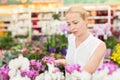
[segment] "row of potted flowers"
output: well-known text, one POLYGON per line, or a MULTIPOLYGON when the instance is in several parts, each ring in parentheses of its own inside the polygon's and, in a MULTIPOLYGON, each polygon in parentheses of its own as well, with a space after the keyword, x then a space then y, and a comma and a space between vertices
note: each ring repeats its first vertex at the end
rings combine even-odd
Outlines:
MULTIPOLYGON (((80 66, 81 65, 75 64, 67 64, 64 69, 65 71, 65 73, 61 71, 60 67, 59 69, 59 64, 55 62, 55 58, 53 57, 48 56, 44 56, 41 60, 34 60, 36 59, 29 60, 28 58, 24 57, 21 55, 19 57, 11 60, 8 64, 4 65, 1 67, 0 68, 0 80, 91 80, 91 79, 88 75, 87 77, 88 74, 83 72, 80 66)), ((92 80, 120 80, 120 70, 117 64, 116 64, 111 61, 109 62, 104 62, 104 64, 100 67, 98 68, 96 72, 92 75, 92 80)))

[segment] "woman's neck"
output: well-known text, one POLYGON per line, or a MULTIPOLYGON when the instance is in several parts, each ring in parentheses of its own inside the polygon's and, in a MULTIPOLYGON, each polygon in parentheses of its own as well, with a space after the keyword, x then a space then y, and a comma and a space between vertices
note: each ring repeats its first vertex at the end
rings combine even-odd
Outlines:
POLYGON ((80 41, 78 42, 81 43, 85 40, 87 39, 90 34, 91 33, 87 32, 84 34, 76 37, 76 41, 80 41))

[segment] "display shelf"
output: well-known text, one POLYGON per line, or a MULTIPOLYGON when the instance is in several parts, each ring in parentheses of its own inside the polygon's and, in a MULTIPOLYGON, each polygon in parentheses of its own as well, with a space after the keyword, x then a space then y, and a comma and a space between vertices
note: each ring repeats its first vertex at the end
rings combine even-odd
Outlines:
POLYGON ((0 24, 0 28, 1 26, 8 27, 12 25, 8 24, 0 24))
POLYGON ((11 30, 1 29, 0 28, 0 32, 7 32, 11 30))
POLYGON ((93 5, 89 6, 84 6, 84 7, 88 12, 89 13, 88 20, 88 27, 92 27, 99 26, 99 24, 101 25, 105 25, 103 24, 107 23, 111 24, 112 22, 111 23, 113 16, 113 14, 111 14, 111 7, 108 5, 93 5))
POLYGON ((43 29, 42 29, 45 24, 47 26, 48 23, 49 25, 49 22, 53 20, 53 17, 52 17, 55 12, 54 10, 45 11, 43 10, 35 10, 31 12, 31 16, 32 28, 32 36, 39 36, 45 34, 43 31, 43 29))
POLYGON ((113 27, 120 30, 120 8, 115 8, 114 11, 114 22, 113 27))
POLYGON ((98 26, 104 26, 104 24, 88 24, 88 27, 93 28, 91 27, 98 26))
MULTIPOLYGON (((106 16, 92 16, 88 17, 88 19, 108 19, 110 17, 106 16)), ((112 16, 111 19, 113 18, 112 16)))
MULTIPOLYGON (((99 4, 87 5, 89 4, 83 5, 81 3, 81 7, 82 5, 86 10, 88 13, 88 28, 90 28, 90 29, 95 26, 97 25, 98 27, 100 23, 100 25, 104 24, 103 25, 106 23, 110 23, 109 24, 114 23, 112 22, 113 14, 113 13, 110 6, 108 5, 97 5, 99 4)), ((61 20, 65 20, 65 14, 66 10, 68 10, 70 6, 67 7, 66 5, 65 7, 63 7, 59 9, 58 10, 62 16, 61 19, 61 20)))
POLYGON ((0 21, 4 21, 2 22, 8 21, 12 21, 10 20, 12 19, 7 17, 9 16, 5 17, 5 19, 2 19, 2 17, 0 17, 0 21))
POLYGON ((36 20, 45 21, 49 21, 53 19, 44 19, 36 18, 32 18, 32 21, 36 20))
POLYGON ((38 34, 32 34, 32 36, 41 36, 46 34, 36 33, 38 34))
POLYGON ((14 26, 15 30, 14 28, 13 35, 16 36, 25 36, 29 37, 30 40, 31 38, 31 12, 30 8, 23 8, 17 9, 19 8, 15 8, 13 9, 13 13, 14 13, 12 17, 13 17, 13 19, 14 23, 13 21, 14 26))
MULTIPOLYGON (((10 32, 12 31, 8 29, 10 28, 12 24, 12 22, 11 18, 12 20, 11 16, 7 16, 9 15, 5 16, 0 16, 0 35, 4 35, 8 32, 10 32)), ((0 14, 1 14, 1 13, 0 12, 0 14)))
MULTIPOLYGON (((34 36, 47 35, 49 34, 49 30, 53 28, 51 28, 52 25, 50 24, 53 24, 53 26, 56 26, 53 18, 53 14, 58 13, 56 14, 60 14, 60 21, 65 21, 65 13, 69 6, 67 8, 66 6, 55 9, 52 9, 50 6, 47 10, 47 7, 44 11, 44 7, 43 7, 39 9, 30 9, 30 7, 28 6, 24 8, 22 7, 17 7, 13 9, 13 13, 12 10, 9 10, 5 8, 6 13, 2 11, 3 9, 0 10, 0 22, 4 22, 1 24, 0 25, 0 32, 3 31, 3 32, 12 31, 13 35, 29 35, 29 39, 31 39, 33 35, 34 36), (45 30, 46 30, 46 32, 42 31, 45 30), (11 30, 9 29, 11 26, 11 30), (50 29, 48 29, 49 27, 50 29), (23 34, 24 33, 26 34, 23 34)), ((99 5, 97 4, 89 5, 83 4, 85 5, 81 5, 88 11, 89 14, 88 19, 88 28, 92 29, 95 26, 102 26, 106 23, 109 23, 114 25, 114 27, 119 27, 120 25, 120 24, 117 23, 120 23, 120 10, 119 8, 115 8, 114 10, 108 5, 99 5), (114 17, 112 16, 117 16, 117 19, 114 19, 114 23, 112 22, 114 17)), ((44 3, 49 2, 45 5, 47 5, 53 2, 49 0, 44 1, 44 3)), ((41 1, 37 4, 44 4, 41 1)), ((37 1, 39 0, 35 0, 37 1)), ((59 0, 55 0, 57 1, 59 0)))
POLYGON ((29 39, 32 39, 32 36, 35 35, 44 35, 44 33, 42 33, 42 28, 40 28, 44 25, 42 24, 49 23, 52 19, 53 21, 52 16, 55 11, 53 10, 56 9, 58 7, 63 6, 63 0, 32 0, 32 4, 27 4, 11 5, 1 5, 0 8, 0 22, 4 22, 0 24, 0 34, 1 32, 1 31, 5 33, 5 32, 10 31, 12 32, 12 36, 19 36, 23 35, 24 36, 28 35, 29 39), (38 17, 34 17, 33 15, 34 13, 37 14, 38 17), (37 21, 37 25, 32 25, 35 24, 36 24, 35 20, 36 21, 37 21), (10 23, 7 23, 8 22, 10 23), (37 31, 39 32, 36 32, 37 31))
POLYGON ((41 3, 57 3, 55 2, 60 3, 64 1, 62 0, 32 0, 32 3, 38 3, 36 4, 41 3))
POLYGON ((33 28, 41 28, 41 25, 33 25, 32 29, 33 28))

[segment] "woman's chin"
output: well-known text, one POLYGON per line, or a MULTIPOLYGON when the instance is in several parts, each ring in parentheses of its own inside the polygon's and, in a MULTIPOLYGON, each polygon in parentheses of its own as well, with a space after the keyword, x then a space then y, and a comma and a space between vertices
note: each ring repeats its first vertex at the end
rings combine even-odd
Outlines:
POLYGON ((76 37, 79 35, 77 34, 72 34, 76 37))

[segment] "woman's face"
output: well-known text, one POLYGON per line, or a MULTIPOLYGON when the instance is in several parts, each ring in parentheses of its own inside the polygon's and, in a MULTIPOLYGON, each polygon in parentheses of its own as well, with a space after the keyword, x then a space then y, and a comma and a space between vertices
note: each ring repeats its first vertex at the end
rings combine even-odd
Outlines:
POLYGON ((75 36, 79 36, 83 35, 86 31, 87 29, 86 25, 86 21, 81 18, 79 13, 67 13, 66 18, 67 23, 69 27, 69 31, 73 33, 75 36))

